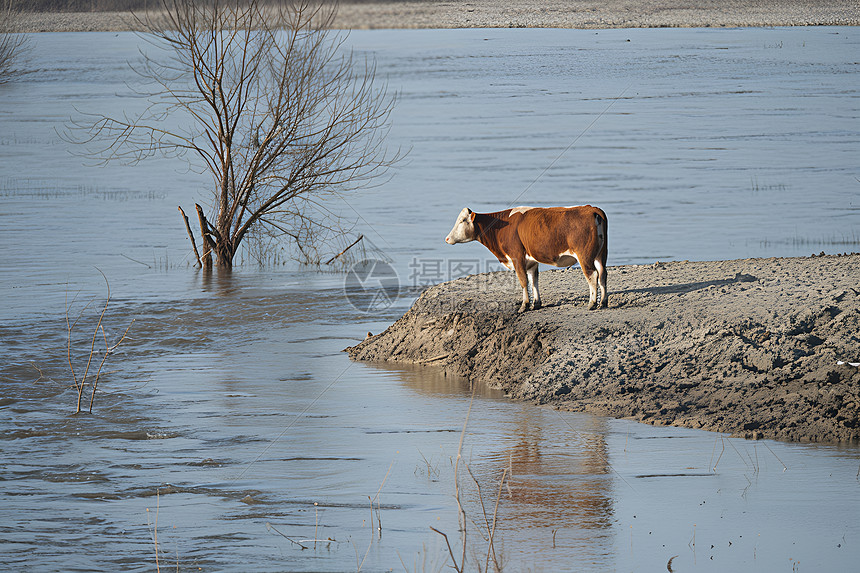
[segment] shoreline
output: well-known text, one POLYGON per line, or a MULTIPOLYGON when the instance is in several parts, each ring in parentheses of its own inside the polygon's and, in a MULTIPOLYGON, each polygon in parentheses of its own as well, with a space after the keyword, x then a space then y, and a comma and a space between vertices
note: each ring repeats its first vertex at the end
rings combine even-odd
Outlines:
POLYGON ((739 437, 806 442, 856 443, 860 438, 860 368, 850 365, 860 360, 860 254, 750 260, 659 263, 609 268, 609 309, 586 311, 587 287, 579 269, 541 271, 542 309, 516 315, 520 294, 513 272, 500 272, 469 276, 427 289, 407 313, 384 332, 346 350, 354 360, 432 365, 459 377, 505 391, 508 398, 658 425, 670 425, 723 432, 739 437))
MULTIPOLYGON (((522 0, 480 0, 455 2, 434 0, 356 1, 340 2, 334 28, 342 29, 435 29, 476 28, 574 28, 578 29, 698 27, 731 28, 748 27, 819 26, 860 26, 860 5, 837 0, 788 0, 725 0, 717 3, 702 0, 639 2, 620 0, 547 0, 539 3, 522 0)), ((19 17, 20 31, 26 33, 55 32, 134 31, 135 27, 127 12, 24 12, 19 17)))

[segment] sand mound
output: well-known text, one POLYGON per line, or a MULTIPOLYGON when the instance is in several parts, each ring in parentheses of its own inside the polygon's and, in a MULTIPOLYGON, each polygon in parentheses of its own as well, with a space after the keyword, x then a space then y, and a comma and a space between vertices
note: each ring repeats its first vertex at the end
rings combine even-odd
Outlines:
POLYGON ((545 308, 516 315, 521 292, 512 273, 501 272, 472 276, 432 287, 419 298, 409 312, 384 332, 348 349, 353 358, 368 361, 387 361, 437 365, 452 373, 504 390, 511 398, 554 404, 561 408, 649 422, 728 432, 739 436, 804 441, 852 441, 860 439, 860 368, 850 365, 860 361, 860 254, 803 258, 664 263, 610 268, 610 308, 587 312, 587 286, 578 268, 541 272, 541 292, 545 308))

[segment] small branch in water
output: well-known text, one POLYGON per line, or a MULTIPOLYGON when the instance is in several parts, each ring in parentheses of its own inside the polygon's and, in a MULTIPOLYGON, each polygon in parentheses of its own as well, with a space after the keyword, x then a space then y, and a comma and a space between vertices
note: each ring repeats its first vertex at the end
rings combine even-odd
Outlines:
POLYGON ((453 563, 453 567, 456 572, 461 572, 462 570, 458 565, 454 556, 452 548, 448 539, 448 536, 443 532, 431 526, 430 525, 430 529, 440 535, 444 538, 451 558, 453 563))
MULTIPOLYGON (((76 413, 81 413, 81 400, 86 379, 89 372, 95 350, 95 345, 99 329, 102 329, 102 323, 110 301, 111 296, 109 283, 105 275, 100 269, 96 268, 102 275, 106 283, 107 289, 107 295, 105 304, 99 316, 93 335, 88 358, 86 363, 86 367, 78 390, 78 396, 76 413)), ((99 370, 102 369, 100 365, 99 370)))
POLYGON ((307 547, 285 535, 269 523, 267 521, 266 525, 267 529, 271 529, 276 533, 280 535, 292 543, 299 546, 302 550, 307 549, 307 547))
POLYGON ((189 220, 187 216, 181 206, 177 206, 184 220, 188 236, 189 236, 197 263, 199 265, 202 267, 202 261, 199 254, 194 236, 190 226, 189 220))
POLYGON ((325 264, 330 264, 341 256, 363 239, 364 237, 363 235, 359 235, 359 236, 354 242, 344 249, 339 253, 328 260, 325 264))
POLYGON ((120 253, 123 257, 134 262, 142 265, 147 267, 148 268, 152 268, 149 264, 139 261, 128 256, 124 254, 120 253))
POLYGON ((66 305, 67 347, 67 360, 77 393, 77 401, 75 414, 81 413, 83 394, 95 356, 98 352, 95 347, 97 338, 100 332, 105 345, 104 351, 93 379, 90 383, 91 389, 91 395, 89 407, 89 412, 92 413, 95 395, 103 368, 108 356, 115 351, 126 338, 129 331, 134 322, 134 318, 117 342, 112 347, 108 342, 106 333, 103 324, 111 299, 110 285, 107 278, 101 270, 96 268, 105 280, 107 295, 104 305, 98 316, 98 320, 91 339, 84 372, 79 381, 73 363, 72 355, 73 337, 73 331, 87 309, 93 302, 88 303, 81 311, 74 322, 70 324, 69 315, 71 304, 67 300, 66 305))

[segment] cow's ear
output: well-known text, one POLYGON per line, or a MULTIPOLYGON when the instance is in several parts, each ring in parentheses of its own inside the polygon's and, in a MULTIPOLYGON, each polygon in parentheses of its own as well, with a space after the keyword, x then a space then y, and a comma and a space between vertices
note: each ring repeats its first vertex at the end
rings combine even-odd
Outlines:
POLYGON ((470 221, 474 222, 476 214, 475 213, 470 211, 470 221))
POLYGON ((467 208, 466 209, 467 214, 471 215, 473 212, 472 213, 471 209, 467 208))

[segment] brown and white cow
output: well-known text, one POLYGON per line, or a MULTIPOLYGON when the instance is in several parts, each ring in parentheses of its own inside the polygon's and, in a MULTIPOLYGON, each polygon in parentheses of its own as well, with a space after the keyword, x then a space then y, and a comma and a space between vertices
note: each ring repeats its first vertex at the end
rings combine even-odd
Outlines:
POLYGON ((445 239, 448 244, 478 241, 489 249, 505 267, 515 270, 523 291, 523 300, 519 312, 527 311, 529 302, 528 279, 531 278, 534 310, 542 307, 538 287, 538 263, 564 267, 579 263, 589 285, 590 293, 589 310, 608 306, 607 281, 607 217, 599 207, 587 206, 541 208, 531 207, 518 207, 494 213, 475 213, 466 207, 461 211, 452 230, 445 239))

